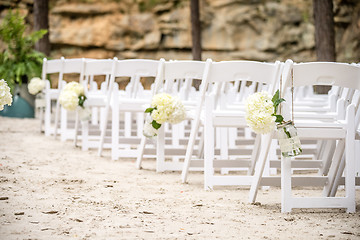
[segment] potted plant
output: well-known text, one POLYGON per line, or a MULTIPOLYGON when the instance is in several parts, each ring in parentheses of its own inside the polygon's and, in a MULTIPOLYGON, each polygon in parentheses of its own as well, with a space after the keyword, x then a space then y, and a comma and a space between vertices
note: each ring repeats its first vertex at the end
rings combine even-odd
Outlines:
MULTIPOLYGON (((14 96, 14 103, 11 108, 16 108, 16 100, 18 100, 24 104, 28 103, 32 108, 32 116, 27 115, 27 116, 16 115, 16 117, 33 117, 34 97, 29 95, 27 97, 27 90, 26 83, 32 78, 41 75, 43 58, 46 56, 42 53, 34 50, 34 44, 47 33, 47 30, 43 30, 37 31, 27 34, 24 16, 22 16, 18 10, 14 11, 10 10, 2 21, 0 28, 0 41, 5 46, 2 50, 0 47, 0 79, 4 79, 8 84, 14 96), (26 98, 26 102, 22 101, 26 98)), ((2 112, 6 115, 6 110, 2 112)))

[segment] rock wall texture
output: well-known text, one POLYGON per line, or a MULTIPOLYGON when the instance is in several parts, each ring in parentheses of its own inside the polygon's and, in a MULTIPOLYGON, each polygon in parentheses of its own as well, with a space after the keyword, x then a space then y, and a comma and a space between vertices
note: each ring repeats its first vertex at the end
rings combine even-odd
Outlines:
MULTIPOLYGON (((110 58, 116 56, 120 59, 127 58, 147 58, 158 59, 162 57, 169 59, 191 59, 190 0, 50 0, 50 39, 52 46, 51 56, 106 58, 110 58)), ((210 57, 214 60, 227 60, 240 59, 266 61, 284 60, 290 58, 296 61, 311 61, 316 60, 314 48, 314 31, 312 7, 312 0, 201 0, 201 11, 203 59, 210 57)), ((337 61, 348 62, 360 62, 360 0, 334 0, 335 23, 336 27, 337 61)), ((4 16, 9 8, 20 8, 25 15, 30 27, 33 21, 32 10, 33 0, 0 0, 0 18, 4 16)))

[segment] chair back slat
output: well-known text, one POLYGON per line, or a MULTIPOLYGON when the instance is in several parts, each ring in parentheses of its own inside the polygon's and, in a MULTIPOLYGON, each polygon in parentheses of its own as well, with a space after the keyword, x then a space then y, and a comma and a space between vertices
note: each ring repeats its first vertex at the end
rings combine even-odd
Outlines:
POLYGON ((169 62, 165 62, 164 67, 164 79, 168 80, 175 79, 202 79, 205 66, 205 62, 197 61, 173 61, 169 62))
POLYGON ((134 77, 135 75, 140 77, 144 76, 149 77, 156 77, 159 61, 155 60, 139 59, 130 59, 128 60, 119 60, 117 61, 115 70, 114 75, 116 77, 134 77))
MULTIPOLYGON (((274 78, 268 76, 273 76, 277 74, 277 70, 274 66, 274 63, 267 63, 251 61, 224 61, 222 62, 214 62, 211 67, 209 75, 209 80, 212 82, 220 82, 227 81, 242 80, 263 83, 270 84, 274 84, 274 78)), ((279 62, 275 62, 276 65, 280 64, 279 62)))
POLYGON ((112 64, 113 60, 111 59, 102 59, 100 60, 90 60, 85 62, 85 66, 84 73, 85 76, 90 75, 88 76, 95 75, 104 75, 111 74, 112 68, 112 64))
POLYGON ((85 62, 85 59, 81 58, 77 59, 65 59, 63 67, 63 73, 67 74, 70 73, 81 73, 83 71, 85 62))
POLYGON ((293 72, 295 81, 294 82, 294 86, 317 85, 331 85, 360 90, 360 67, 355 65, 345 63, 323 62, 313 62, 309 63, 299 63, 293 65, 293 72))

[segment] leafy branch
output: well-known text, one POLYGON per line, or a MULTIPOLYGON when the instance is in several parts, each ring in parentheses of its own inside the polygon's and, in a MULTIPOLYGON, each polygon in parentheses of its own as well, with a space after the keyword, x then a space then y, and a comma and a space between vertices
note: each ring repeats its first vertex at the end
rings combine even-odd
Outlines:
POLYGON ((5 48, 0 54, 0 76, 6 80, 10 88, 13 92, 16 83, 20 84, 27 80, 41 75, 42 65, 42 61, 45 56, 44 54, 33 49, 35 43, 47 33, 47 30, 36 31, 26 35, 26 27, 24 17, 20 15, 19 11, 9 11, 7 15, 4 18, 0 26, 0 42, 5 43, 5 48))
POLYGON ((274 113, 271 115, 273 116, 277 117, 276 118, 275 122, 278 123, 282 123, 284 120, 283 116, 278 114, 276 114, 278 109, 279 104, 285 101, 285 99, 284 98, 280 98, 280 94, 279 90, 277 90, 272 99, 274 109, 274 113))
MULTIPOLYGON (((154 129, 159 129, 161 126, 161 124, 157 123, 154 119, 151 123, 154 129)), ((156 107, 154 108, 150 108, 152 107, 148 108, 145 110, 145 113, 147 113, 151 114, 152 112, 152 111, 157 109, 156 107)))

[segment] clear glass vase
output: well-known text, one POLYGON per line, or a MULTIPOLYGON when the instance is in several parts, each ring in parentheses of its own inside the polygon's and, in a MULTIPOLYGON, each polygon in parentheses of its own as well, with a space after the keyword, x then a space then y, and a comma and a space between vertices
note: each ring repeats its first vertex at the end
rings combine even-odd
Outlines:
POLYGON ((297 130, 292 121, 289 121, 284 123, 277 126, 278 139, 281 152, 283 157, 291 157, 296 156, 301 154, 302 150, 300 140, 297 134, 297 130))

